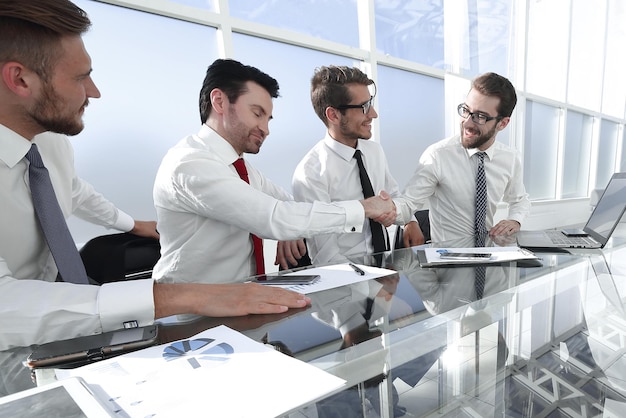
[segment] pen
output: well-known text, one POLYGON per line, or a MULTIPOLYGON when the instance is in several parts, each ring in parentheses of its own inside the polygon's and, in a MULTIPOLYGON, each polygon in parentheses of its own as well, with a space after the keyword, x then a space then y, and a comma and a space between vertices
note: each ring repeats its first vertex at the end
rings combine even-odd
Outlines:
POLYGON ((350 266, 357 274, 362 276, 365 275, 365 272, 353 263, 349 263, 350 266))

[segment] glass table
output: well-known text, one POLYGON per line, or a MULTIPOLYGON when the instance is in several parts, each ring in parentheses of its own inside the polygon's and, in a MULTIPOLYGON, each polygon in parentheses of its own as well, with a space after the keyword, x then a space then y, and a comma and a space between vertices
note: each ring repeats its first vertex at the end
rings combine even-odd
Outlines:
MULTIPOLYGON (((626 287, 626 245, 600 251, 540 253, 542 267, 524 267, 514 262, 486 266, 483 298, 477 299, 474 283, 475 267, 422 268, 417 258, 419 247, 394 250, 386 254, 368 255, 352 262, 383 267, 394 271, 385 277, 311 294, 311 307, 276 315, 255 315, 233 318, 201 318, 183 323, 161 323, 160 343, 189 337, 214 326, 224 324, 256 340, 346 380, 345 388, 288 413, 293 417, 359 417, 430 416, 434 417, 537 416, 624 416, 626 409, 626 311, 622 302, 626 287)), ((0 352, 0 389, 6 394, 34 386, 29 372, 21 363, 30 352, 30 347, 0 352)), ((447 243, 437 247, 460 247, 468 245, 447 243)))

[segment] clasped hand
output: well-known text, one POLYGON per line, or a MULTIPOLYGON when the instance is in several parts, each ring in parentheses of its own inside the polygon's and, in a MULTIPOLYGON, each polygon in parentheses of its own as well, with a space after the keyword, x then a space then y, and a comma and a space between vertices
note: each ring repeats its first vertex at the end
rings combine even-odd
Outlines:
POLYGON ((389 194, 385 191, 381 191, 380 194, 361 201, 365 209, 365 216, 382 224, 387 227, 395 223, 396 219, 396 208, 394 203, 389 194))

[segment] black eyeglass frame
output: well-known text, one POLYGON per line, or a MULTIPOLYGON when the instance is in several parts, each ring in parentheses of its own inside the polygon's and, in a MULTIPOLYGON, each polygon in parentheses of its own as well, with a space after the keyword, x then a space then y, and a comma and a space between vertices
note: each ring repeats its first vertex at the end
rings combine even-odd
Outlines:
POLYGON ((465 119, 471 118, 473 122, 479 125, 486 125, 490 121, 495 119, 500 120, 504 117, 497 115, 499 116, 489 116, 482 113, 476 112, 472 112, 468 109, 464 103, 462 103, 457 106, 457 111, 460 116, 465 119), (482 118, 485 121, 481 121, 482 118))
POLYGON ((361 108, 363 110, 363 114, 368 114, 373 105, 373 102, 375 98, 375 95, 372 95, 369 100, 361 104, 356 105, 340 105, 335 107, 335 108, 340 110, 361 108))

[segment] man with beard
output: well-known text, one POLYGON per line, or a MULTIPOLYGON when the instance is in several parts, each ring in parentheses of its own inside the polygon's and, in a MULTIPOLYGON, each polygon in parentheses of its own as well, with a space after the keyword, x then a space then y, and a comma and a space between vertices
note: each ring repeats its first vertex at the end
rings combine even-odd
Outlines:
MULTIPOLYGON (((404 193, 418 205, 423 205, 428 199, 432 241, 438 242, 475 235, 476 182, 479 153, 482 152, 487 188, 485 227, 491 236, 510 235, 520 230, 521 223, 530 210, 530 202, 524 187, 521 162, 515 151, 496 141, 496 135, 508 125, 517 100, 515 89, 508 79, 494 73, 486 73, 473 80, 471 88, 464 103, 458 104, 458 112, 461 118, 460 127, 461 134, 438 142, 427 148, 420 158, 418 166, 404 193), (494 214, 500 200, 509 205, 507 218, 493 225, 494 214)), ((419 227, 413 222, 404 227, 406 232, 419 227)))
MULTIPOLYGON (((358 153, 374 193, 384 189, 390 194, 396 207, 396 223, 403 225, 413 218, 414 208, 409 200, 401 196, 397 183, 390 173, 384 151, 378 142, 370 141, 372 122, 378 115, 373 105, 375 91, 370 93, 370 86, 375 89, 374 81, 357 68, 341 66, 324 66, 316 69, 311 81, 311 102, 316 113, 327 128, 326 136, 307 153, 298 165, 293 175, 292 186, 295 200, 309 202, 316 201, 333 202, 346 199, 361 199, 365 194, 359 168, 358 153)), ((363 259, 363 254, 390 250, 387 231, 375 222, 364 222, 362 233, 349 235, 335 234, 320 234, 306 241, 314 264, 327 263, 338 263, 363 259), (382 237, 381 246, 376 241, 376 233, 382 237)), ((417 228, 412 242, 424 243, 421 231, 417 228)))
POLYGON ((276 257, 294 264, 305 251, 301 238, 326 233, 359 234, 367 217, 390 223, 395 219, 395 208, 387 193, 381 190, 376 196, 365 199, 361 196, 347 201, 327 203, 317 201, 311 203, 295 202, 290 194, 270 181, 243 158, 245 153, 257 154, 269 133, 269 122, 273 117, 273 99, 278 97, 279 85, 275 79, 256 68, 231 59, 218 59, 209 66, 200 93, 200 117, 202 125, 197 133, 186 137, 168 151, 157 172, 153 193, 161 239, 162 256, 154 270, 154 275, 161 283, 191 281, 210 283, 244 280, 251 275, 263 273, 263 260, 258 243, 261 239, 294 240, 289 242, 280 241, 276 257))
MULTIPOLYGON (((0 226, 0 350, 131 327, 149 325, 157 318, 178 314, 194 314, 210 316, 230 316, 254 313, 277 313, 306 306, 310 299, 297 293, 250 284, 225 285, 177 284, 155 284, 152 279, 110 283, 99 286, 90 286, 64 219, 74 213, 84 219, 111 227, 120 227, 121 215, 116 208, 77 176, 74 170, 72 148, 66 136, 79 133, 83 128, 82 116, 89 99, 101 96, 91 77, 91 60, 80 37, 90 27, 90 20, 83 10, 66 0, 1 0, 0 7, 0 200, 2 207, 0 226), (63 271, 61 283, 56 281, 59 266, 71 266, 63 271), (66 239, 59 248, 56 244, 60 233, 66 239), (52 222, 44 222, 51 213, 58 215, 52 222), (50 224, 57 227, 56 234, 48 234, 50 224), (41 194, 46 194, 45 204, 39 205, 41 194), (45 183, 53 187, 41 187, 45 183)), ((145 222, 149 234, 156 234, 154 222, 145 222)))

